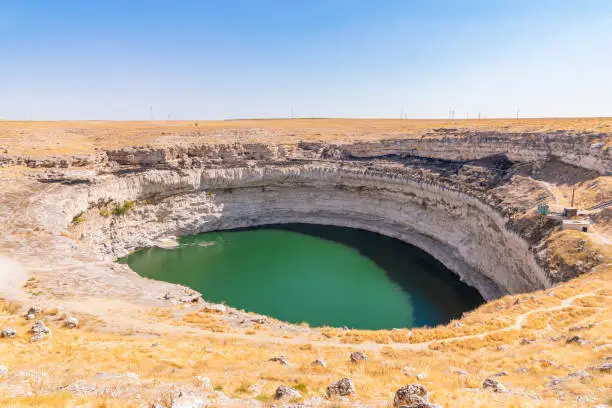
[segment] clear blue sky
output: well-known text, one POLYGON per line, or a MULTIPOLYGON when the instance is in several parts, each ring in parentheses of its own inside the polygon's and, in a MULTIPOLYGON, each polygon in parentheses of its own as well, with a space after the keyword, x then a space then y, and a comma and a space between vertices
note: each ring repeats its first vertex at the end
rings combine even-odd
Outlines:
POLYGON ((477 116, 479 112, 488 117, 513 116, 519 107, 523 116, 612 116, 612 0, 419 0, 351 0, 203 0, 199 1, 113 0, 0 0, 0 119, 148 119, 151 104, 155 119, 205 119, 248 117, 289 117, 292 109, 298 117, 399 117, 402 107, 410 118, 446 117, 452 108, 457 118, 477 116))

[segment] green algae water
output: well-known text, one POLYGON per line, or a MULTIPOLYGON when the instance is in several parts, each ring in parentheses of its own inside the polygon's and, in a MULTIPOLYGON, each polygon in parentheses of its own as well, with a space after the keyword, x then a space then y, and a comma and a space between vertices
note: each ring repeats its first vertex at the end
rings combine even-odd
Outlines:
POLYGON ((305 224, 289 224, 230 231, 205 233, 181 238, 179 247, 172 249, 151 248, 135 252, 120 260, 141 275, 153 279, 182 284, 200 292, 207 301, 222 302, 234 307, 267 315, 293 323, 306 322, 313 326, 345 326, 362 329, 374 329, 429 326, 445 323, 480 304, 483 300, 476 290, 464 284, 451 272, 425 252, 398 240, 367 231, 347 228, 305 224))

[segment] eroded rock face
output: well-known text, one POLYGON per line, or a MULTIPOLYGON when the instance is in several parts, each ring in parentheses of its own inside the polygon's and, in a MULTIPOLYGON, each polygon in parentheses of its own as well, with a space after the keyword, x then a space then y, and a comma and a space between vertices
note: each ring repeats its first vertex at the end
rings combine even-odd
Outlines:
POLYGON ((482 198, 471 197, 471 184, 459 184, 449 179, 448 186, 431 184, 445 180, 437 175, 415 169, 407 170, 395 167, 338 166, 329 164, 311 164, 307 165, 262 166, 216 169, 190 169, 179 172, 152 170, 124 176, 106 176, 86 186, 68 187, 48 193, 40 204, 41 223, 51 231, 61 232, 77 213, 93 205, 96 214, 96 203, 110 200, 120 203, 130 200, 150 200, 152 204, 137 204, 134 210, 120 216, 97 217, 93 223, 84 225, 80 241, 100 257, 122 256, 137 248, 152 246, 163 236, 192 234, 209 231, 279 223, 299 222, 360 228, 394 237, 419 247, 429 253, 458 275, 468 284, 477 288, 486 299, 496 298, 504 294, 541 289, 550 285, 550 280, 536 262, 527 244, 519 235, 507 229, 504 218, 481 200, 487 199, 482 191, 472 190, 482 198))

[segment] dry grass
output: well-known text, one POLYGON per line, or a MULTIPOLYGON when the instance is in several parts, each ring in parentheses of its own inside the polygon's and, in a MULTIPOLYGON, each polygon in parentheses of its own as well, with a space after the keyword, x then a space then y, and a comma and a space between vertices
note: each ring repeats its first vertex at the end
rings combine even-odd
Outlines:
POLYGON ((213 313, 208 312, 202 309, 202 310, 195 312, 190 313, 185 316, 182 320, 187 323, 193 324, 202 329, 208 330, 216 332, 226 332, 229 328, 228 324, 217 315, 213 313))
POLYGON ((584 268, 589 270, 598 265, 612 261, 612 246, 599 244, 593 241, 589 235, 578 231, 570 230, 562 230, 552 234, 547 238, 548 246, 548 254, 549 260, 548 264, 559 269, 575 266, 578 263, 584 265, 584 268))
POLYGON ((247 142, 259 141, 274 142, 317 141, 324 140, 337 142, 380 139, 381 135, 396 137, 421 136, 435 129, 468 129, 476 131, 519 132, 540 132, 558 130, 612 132, 612 118, 553 118, 548 119, 529 119, 453 120, 335 119, 281 119, 218 121, 132 121, 128 122, 94 121, 23 122, 11 121, 0 121, 0 146, 7 147, 10 155, 22 155, 41 156, 55 154, 83 154, 92 153, 96 147, 117 148, 125 146, 144 145, 160 146, 170 143, 219 142, 230 143, 238 141, 247 142))
POLYGON ((160 399, 166 383, 181 387, 193 387, 195 376, 208 376, 214 387, 235 398, 254 398, 269 403, 278 384, 298 387, 305 399, 321 395, 331 382, 346 376, 355 382, 360 400, 391 402, 394 390, 417 380, 404 374, 402 369, 407 366, 427 375, 421 382, 433 393, 432 399, 443 406, 506 407, 567 407, 580 395, 587 393, 593 397, 593 402, 605 402, 605 388, 612 386, 611 376, 599 376, 589 382, 572 379, 560 386, 568 399, 561 401, 556 393, 545 387, 547 381, 602 361, 607 351, 593 351, 595 345, 612 343, 612 312, 609 307, 612 281, 612 267, 558 286, 553 297, 546 291, 503 298, 481 307, 454 324, 428 329, 385 331, 346 331, 328 328, 322 330, 327 336, 319 336, 325 343, 313 341, 304 344, 292 339, 263 337, 259 330, 250 335, 245 331, 218 337, 215 332, 221 325, 219 315, 200 311, 184 315, 153 308, 147 317, 203 331, 199 334, 167 334, 153 338, 141 335, 122 335, 95 331, 63 329, 57 312, 45 317, 54 334, 42 343, 29 343, 27 333, 30 323, 17 314, 18 306, 9 302, 0 302, 0 311, 5 317, 4 322, 17 328, 17 339, 0 341, 0 359, 14 372, 21 370, 42 370, 49 374, 41 381, 28 384, 34 395, 22 398, 0 399, 0 406, 130 406, 135 400, 126 397, 82 398, 58 392, 58 387, 68 385, 79 379, 91 381, 98 372, 135 372, 140 378, 143 401, 153 402, 160 399), (515 394, 497 395, 481 390, 482 381, 487 375, 506 370, 510 375, 499 379, 515 394), (592 323, 580 329, 580 335, 592 342, 590 346, 565 345, 570 327, 592 323), (507 329, 514 319, 531 308, 554 308, 530 314, 519 329, 507 329), (369 357, 365 364, 350 364, 349 353, 363 348, 369 357), (290 367, 267 361, 277 355, 285 355, 290 363, 290 367), (560 309, 560 300, 587 293, 560 309), (327 368, 311 366, 311 362, 319 357, 327 362, 327 368), (412 348, 416 341, 432 341, 427 348, 412 348), (465 370, 469 375, 458 375, 455 370, 465 370), (348 348, 347 341, 360 343, 348 348), (532 339, 534 343, 523 343, 522 339, 532 339), (469 337, 454 340, 459 334, 469 337), (526 372, 514 370, 527 368, 526 372))

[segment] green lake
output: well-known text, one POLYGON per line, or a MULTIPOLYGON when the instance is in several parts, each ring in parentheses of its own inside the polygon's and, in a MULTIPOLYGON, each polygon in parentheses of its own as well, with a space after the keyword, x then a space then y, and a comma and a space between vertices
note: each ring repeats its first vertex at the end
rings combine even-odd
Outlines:
POLYGON ((201 293, 207 301, 225 303, 230 306, 275 317, 293 323, 306 322, 313 326, 330 326, 372 329, 430 326, 445 323, 482 303, 483 299, 476 290, 464 284, 450 271, 424 251, 395 239, 358 229, 306 224, 286 224, 230 231, 210 232, 181 238, 179 247, 172 249, 150 248, 135 252, 120 260, 142 276, 188 286, 201 293))

